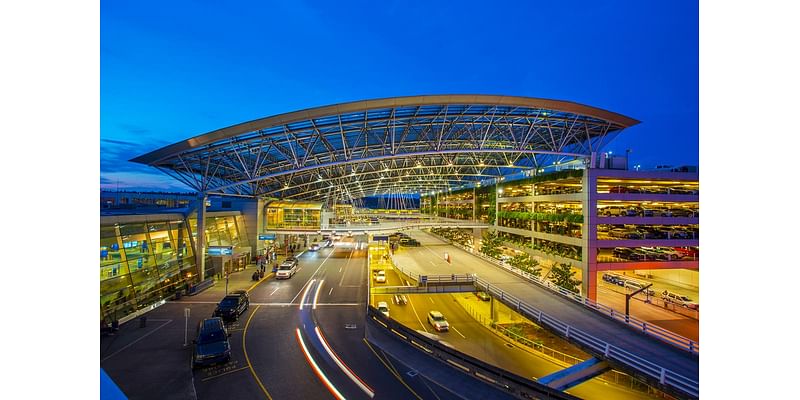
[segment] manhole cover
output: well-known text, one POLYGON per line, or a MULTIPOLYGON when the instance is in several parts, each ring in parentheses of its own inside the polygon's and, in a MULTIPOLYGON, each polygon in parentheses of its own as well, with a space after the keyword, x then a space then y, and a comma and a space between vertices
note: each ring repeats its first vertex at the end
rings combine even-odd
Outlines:
POLYGON ((345 329, 355 329, 357 328, 356 324, 345 324, 345 329))
POLYGON ((412 370, 407 372, 407 375, 411 377, 414 377, 418 375, 418 371, 414 370, 412 370))

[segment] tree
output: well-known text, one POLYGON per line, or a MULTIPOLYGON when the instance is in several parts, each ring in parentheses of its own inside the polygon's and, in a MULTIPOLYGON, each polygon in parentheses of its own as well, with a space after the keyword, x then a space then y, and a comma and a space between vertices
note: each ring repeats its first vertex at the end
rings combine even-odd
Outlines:
POLYGON ((480 251, 484 254, 488 256, 493 258, 497 258, 500 254, 499 248, 502 243, 501 239, 496 232, 488 230, 484 233, 480 251))
POLYGON ((537 277, 541 275, 541 268, 538 267, 539 263, 538 261, 530 257, 530 255, 526 253, 522 253, 522 254, 514 256, 509 262, 511 266, 519 269, 532 275, 537 277))
POLYGON ((572 270, 571 264, 563 263, 558 263, 553 266, 550 272, 550 280, 556 285, 576 293, 579 292, 578 288, 582 281, 573 278, 576 272, 572 270))

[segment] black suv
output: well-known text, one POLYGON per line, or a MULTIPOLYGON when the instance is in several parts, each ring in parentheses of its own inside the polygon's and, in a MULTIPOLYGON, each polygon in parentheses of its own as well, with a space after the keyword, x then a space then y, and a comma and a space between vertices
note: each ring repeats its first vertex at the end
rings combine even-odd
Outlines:
POLYGON ((243 313, 249 308, 249 298, 246 291, 242 290, 237 290, 224 297, 220 303, 218 303, 213 315, 215 317, 221 317, 224 319, 236 320, 243 313))
POLYGON ((228 340, 230 336, 225 327, 221 318, 216 317, 204 319, 199 323, 197 331, 197 338, 193 340, 194 348, 192 367, 195 368, 220 362, 226 362, 230 360, 231 356, 230 344, 228 340))

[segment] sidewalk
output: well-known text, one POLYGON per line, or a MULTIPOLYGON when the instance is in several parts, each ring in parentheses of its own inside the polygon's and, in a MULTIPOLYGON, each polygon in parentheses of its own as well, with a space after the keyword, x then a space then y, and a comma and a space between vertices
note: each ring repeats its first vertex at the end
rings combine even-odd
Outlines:
MULTIPOLYGON (((247 264, 244 270, 231 273, 227 280, 227 293, 239 290, 245 290, 249 292, 259 284, 274 276, 272 272, 272 267, 275 263, 280 264, 288 257, 285 256, 278 256, 277 261, 266 264, 264 277, 258 281, 253 281, 252 276, 253 272, 258 270, 256 264, 247 264)), ((191 296, 183 296, 181 300, 185 299, 195 301, 210 301, 219 302, 226 294, 226 278, 216 279, 214 285, 195 295, 191 296)), ((300 252, 294 256, 298 257, 304 252, 300 252)))

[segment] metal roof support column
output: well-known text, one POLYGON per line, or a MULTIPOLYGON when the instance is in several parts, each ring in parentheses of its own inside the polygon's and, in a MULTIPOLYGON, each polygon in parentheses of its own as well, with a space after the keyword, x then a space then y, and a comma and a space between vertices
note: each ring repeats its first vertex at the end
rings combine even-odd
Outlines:
POLYGON ((197 209, 196 246, 195 252, 196 260, 199 276, 199 282, 203 282, 205 279, 205 261, 206 249, 205 230, 206 208, 206 202, 208 198, 207 193, 200 193, 198 197, 199 205, 197 209))

